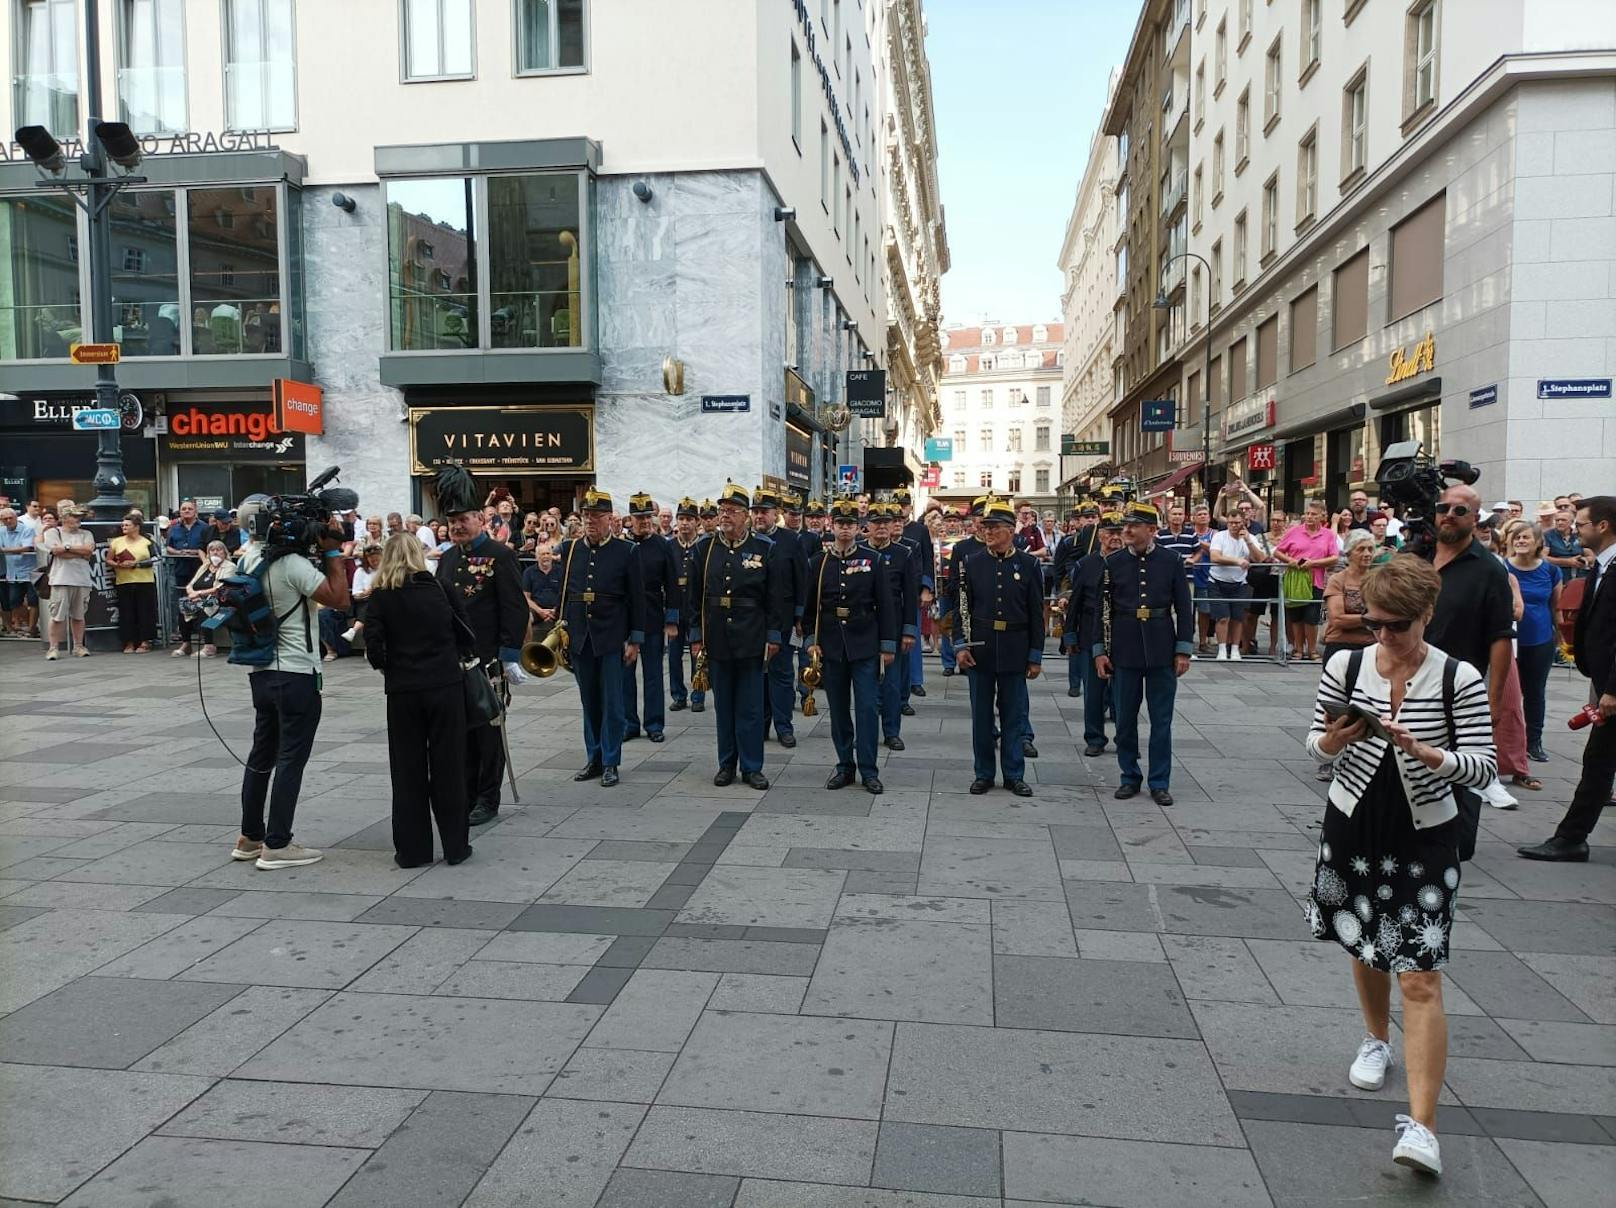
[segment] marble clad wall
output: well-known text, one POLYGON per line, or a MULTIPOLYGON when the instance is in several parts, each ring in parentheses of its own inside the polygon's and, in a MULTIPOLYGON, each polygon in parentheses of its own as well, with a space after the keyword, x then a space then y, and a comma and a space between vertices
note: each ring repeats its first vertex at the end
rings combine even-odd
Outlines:
POLYGON ((331 464, 342 467, 341 483, 359 492, 362 512, 411 511, 411 484, 408 471, 408 426, 400 421, 401 392, 379 383, 379 356, 386 347, 386 225, 379 185, 344 185, 340 191, 356 200, 352 215, 331 205, 332 188, 307 188, 303 208, 308 355, 324 393, 326 436, 308 438, 307 462, 311 476, 331 464))

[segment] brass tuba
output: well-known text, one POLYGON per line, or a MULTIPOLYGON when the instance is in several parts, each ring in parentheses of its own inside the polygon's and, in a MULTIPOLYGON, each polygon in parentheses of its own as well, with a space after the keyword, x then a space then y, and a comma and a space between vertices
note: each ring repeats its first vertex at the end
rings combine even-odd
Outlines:
POLYGON ((809 663, 800 673, 801 684, 808 690, 802 708, 803 716, 816 716, 817 708, 813 692, 822 683, 822 660, 820 651, 816 649, 812 655, 809 663))
POLYGON ((521 649, 520 662, 525 671, 539 678, 548 678, 554 675, 558 669, 573 671, 569 653, 570 641, 565 621, 557 623, 548 635, 540 641, 527 642, 521 649))
POLYGON ((708 671, 708 657, 704 648, 695 658, 690 685, 691 692, 707 693, 710 689, 710 677, 708 671))

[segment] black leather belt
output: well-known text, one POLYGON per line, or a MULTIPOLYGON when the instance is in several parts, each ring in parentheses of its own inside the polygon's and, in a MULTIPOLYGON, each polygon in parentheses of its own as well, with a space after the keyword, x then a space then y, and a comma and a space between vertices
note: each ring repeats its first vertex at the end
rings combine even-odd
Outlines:
POLYGON ((856 610, 850 607, 835 607, 834 616, 838 619, 844 620, 849 619, 864 619, 874 614, 866 610, 856 610))
POLYGON ((590 590, 579 592, 571 598, 573 602, 581 602, 587 604, 599 602, 621 602, 626 598, 619 593, 600 592, 590 590))
POLYGON ((761 602, 751 598, 727 596, 709 597, 709 602, 718 608, 737 610, 757 609, 761 606, 761 602))

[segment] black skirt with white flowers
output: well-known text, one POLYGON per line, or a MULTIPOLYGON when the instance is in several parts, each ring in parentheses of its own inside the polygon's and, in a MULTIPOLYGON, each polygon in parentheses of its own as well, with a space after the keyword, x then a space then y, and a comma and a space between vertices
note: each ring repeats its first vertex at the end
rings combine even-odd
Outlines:
POLYGON ((1305 909, 1314 937, 1335 940, 1367 966, 1393 973, 1438 970, 1445 966, 1461 868, 1454 820, 1426 830, 1416 829, 1390 746, 1350 818, 1333 804, 1327 805, 1313 887, 1305 909))

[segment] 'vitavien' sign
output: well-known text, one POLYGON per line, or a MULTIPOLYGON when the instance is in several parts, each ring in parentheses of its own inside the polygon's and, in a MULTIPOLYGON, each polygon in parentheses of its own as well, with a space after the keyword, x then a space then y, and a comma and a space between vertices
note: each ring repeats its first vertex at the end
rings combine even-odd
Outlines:
POLYGON ((410 410, 412 474, 425 475, 450 462, 462 465, 470 472, 495 472, 514 475, 589 473, 593 471, 593 413, 590 407, 537 405, 512 407, 447 406, 410 410))

